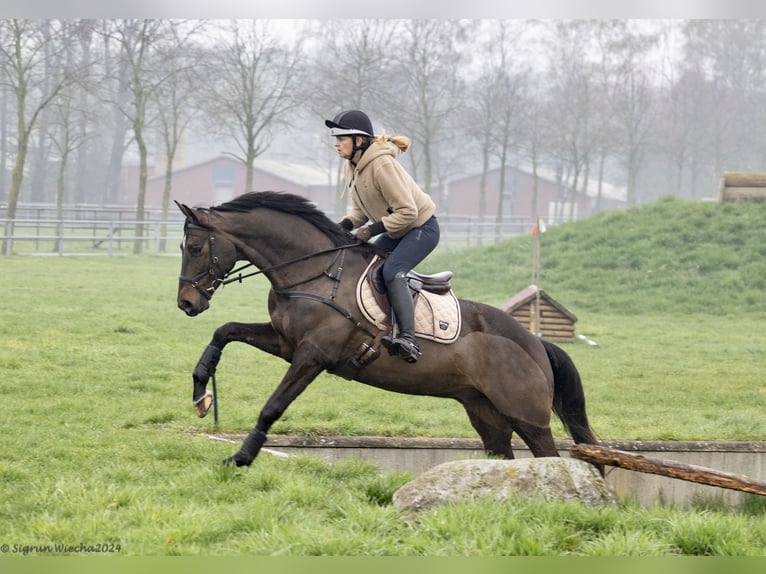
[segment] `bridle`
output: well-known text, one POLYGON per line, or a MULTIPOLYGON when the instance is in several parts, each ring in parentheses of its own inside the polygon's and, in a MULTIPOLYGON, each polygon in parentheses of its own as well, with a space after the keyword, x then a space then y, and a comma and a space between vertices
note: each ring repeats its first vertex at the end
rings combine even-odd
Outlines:
MULTIPOLYGON (((274 290, 282 294, 291 295, 288 290, 311 281, 322 276, 326 276, 336 282, 333 289, 332 300, 334 300, 343 267, 345 256, 345 250, 359 246, 361 242, 324 249, 266 267, 244 275, 240 272, 255 265, 252 263, 248 263, 228 272, 222 272, 218 266, 219 260, 215 253, 215 236, 212 230, 212 226, 206 226, 195 222, 187 218, 184 227, 184 246, 188 229, 194 229, 208 232, 209 257, 209 266, 207 271, 203 271, 192 278, 179 274, 179 281, 189 284, 197 290, 205 299, 210 300, 214 292, 221 286, 236 282, 241 283, 244 279, 285 267, 319 256, 336 252, 336 256, 327 268, 312 276, 294 283, 274 290), (212 284, 204 289, 199 283, 204 277, 213 276, 212 284)), ((206 211, 210 221, 210 213, 206 211)))
MULTIPOLYGON (((205 299, 210 300, 213 294, 218 287, 224 283, 226 275, 217 268, 219 260, 215 253, 215 237, 212 232, 212 228, 198 224, 187 218, 184 225, 184 233, 183 248, 186 249, 187 233, 189 229, 203 230, 208 232, 209 255, 209 268, 193 277, 187 277, 182 274, 178 276, 180 282, 188 283, 198 291, 205 299), (211 286, 205 289, 202 288, 199 281, 208 276, 212 276, 213 280, 211 286)), ((207 212, 209 221, 211 213, 207 212)))
MULTIPOLYGON (((274 292, 286 298, 312 300, 328 306, 340 314, 366 335, 367 339, 361 343, 354 353, 337 373, 349 379, 361 368, 375 360, 379 355, 379 349, 375 344, 376 336, 346 309, 335 301, 342 276, 346 250, 364 245, 361 241, 346 245, 336 246, 311 253, 242 275, 241 271, 255 264, 248 263, 228 272, 222 272, 218 266, 219 260, 215 253, 215 236, 213 232, 212 224, 206 226, 187 217, 184 227, 184 249, 186 249, 187 230, 192 229, 208 231, 209 259, 209 269, 191 278, 179 274, 179 281, 191 284, 205 299, 210 300, 217 288, 234 282, 241 283, 243 279, 285 267, 326 254, 335 253, 336 255, 328 266, 317 274, 289 285, 277 288, 272 286, 274 292), (295 287, 307 283, 324 275, 334 281, 330 298, 307 291, 291 291, 295 287), (203 289, 199 281, 208 276, 213 276, 212 285, 203 289)), ((209 223, 212 215, 206 211, 209 223)))

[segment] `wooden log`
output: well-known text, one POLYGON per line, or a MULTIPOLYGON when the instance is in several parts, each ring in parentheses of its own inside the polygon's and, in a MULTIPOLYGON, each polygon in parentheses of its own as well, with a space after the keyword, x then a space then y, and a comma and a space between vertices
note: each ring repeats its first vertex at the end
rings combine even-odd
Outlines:
POLYGON ((547 328, 544 324, 541 330, 543 337, 555 337, 553 336, 562 337, 572 337, 574 332, 573 330, 559 330, 547 328))
POLYGON ((723 175, 723 183, 725 187, 766 187, 766 173, 760 172, 725 172, 723 175))
POLYGON ((723 199, 729 201, 735 201, 740 199, 761 200, 766 199, 766 187, 732 187, 730 186, 723 189, 723 199))
POLYGON ((553 316, 549 316, 543 315, 543 321, 547 324, 561 326, 570 326, 574 323, 569 319, 561 315, 553 316))
POLYGON ((729 473, 695 465, 691 465, 639 455, 618 450, 590 444, 574 444, 570 450, 571 456, 588 462, 609 465, 636 471, 655 474, 697 483, 762 495, 766 495, 766 481, 755 479, 739 474, 729 473))

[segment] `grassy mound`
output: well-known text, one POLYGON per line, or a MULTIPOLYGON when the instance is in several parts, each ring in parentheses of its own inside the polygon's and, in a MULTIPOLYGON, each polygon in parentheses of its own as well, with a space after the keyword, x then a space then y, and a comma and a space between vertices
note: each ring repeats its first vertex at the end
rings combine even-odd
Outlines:
MULTIPOLYGON (((650 205, 599 214, 589 219, 550 227, 541 238, 541 287, 576 313, 586 311, 624 315, 651 313, 701 313, 719 315, 743 312, 762 313, 766 311, 766 203, 699 203, 668 197, 650 205)), ((425 263, 429 270, 448 268, 456 272, 455 288, 459 295, 499 305, 531 282, 533 244, 531 235, 511 239, 483 249, 468 249, 457 252, 438 251, 425 263)))

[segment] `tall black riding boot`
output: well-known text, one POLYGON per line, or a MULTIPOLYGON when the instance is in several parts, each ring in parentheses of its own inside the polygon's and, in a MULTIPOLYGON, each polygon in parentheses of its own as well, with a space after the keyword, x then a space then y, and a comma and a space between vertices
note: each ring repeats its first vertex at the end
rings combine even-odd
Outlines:
POLYGON ((414 307, 412 298, 405 274, 401 272, 396 274, 393 280, 386 283, 388 297, 394 312, 395 320, 398 327, 398 332, 396 336, 384 336, 381 341, 388 349, 390 354, 396 355, 409 362, 413 363, 417 361, 420 354, 420 350, 414 335, 414 307))

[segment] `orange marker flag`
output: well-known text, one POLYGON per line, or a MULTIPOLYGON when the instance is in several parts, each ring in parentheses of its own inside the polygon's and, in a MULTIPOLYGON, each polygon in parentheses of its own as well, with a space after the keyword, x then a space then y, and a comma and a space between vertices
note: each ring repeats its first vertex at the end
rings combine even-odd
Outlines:
POLYGON ((539 232, 541 234, 545 232, 547 228, 544 222, 538 218, 537 222, 532 228, 531 233, 533 236, 537 236, 539 232))

